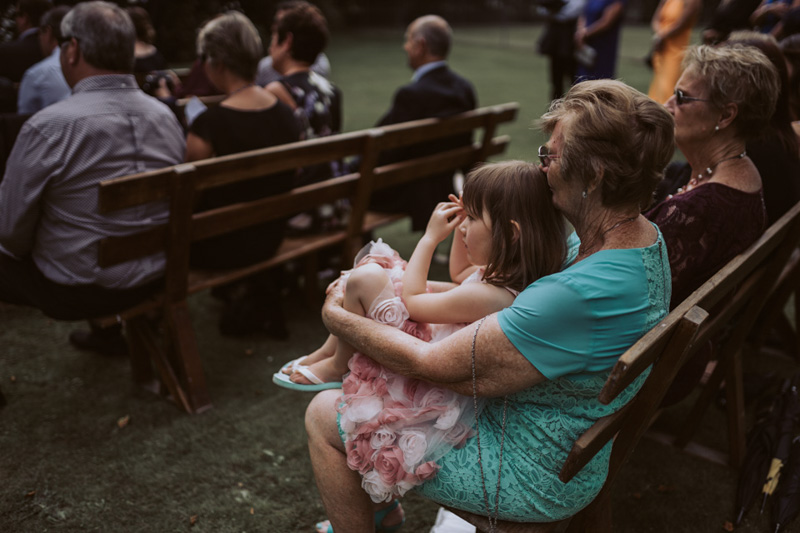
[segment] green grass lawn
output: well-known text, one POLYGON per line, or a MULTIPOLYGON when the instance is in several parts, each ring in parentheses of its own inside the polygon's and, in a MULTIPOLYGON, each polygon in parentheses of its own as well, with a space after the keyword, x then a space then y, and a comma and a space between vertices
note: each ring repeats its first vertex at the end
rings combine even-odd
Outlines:
MULTIPOLYGON (((0 411, 0 532, 69 532, 306 532, 325 515, 315 488, 306 449, 303 412, 311 396, 279 389, 270 383, 271 375, 286 361, 314 349, 326 336, 317 309, 304 306, 298 293, 286 297, 292 339, 279 343, 260 336, 244 339, 225 339, 216 332, 219 304, 204 293, 190 298, 190 305, 214 409, 199 416, 188 417, 166 400, 132 389, 126 359, 108 359, 76 351, 67 342, 67 334, 78 324, 50 321, 36 311, 0 304, 0 386, 9 404, 0 411), (130 416, 128 425, 117 423, 130 416)), ((735 472, 685 456, 669 448, 644 440, 618 480, 614 495, 616 532, 675 532, 720 531, 732 513, 735 472)), ((504 130, 513 137, 508 156, 530 160, 543 139, 530 125, 546 109, 548 90, 544 60, 534 52, 537 27, 457 28, 451 66, 475 83, 482 106, 516 100, 522 105, 519 120, 504 130)), ((402 50, 402 30, 335 35, 329 51, 334 75, 344 94, 346 130, 370 127, 388 107, 395 88, 410 78, 402 50)), ((640 60, 648 48, 649 31, 631 26, 624 31, 619 75, 637 88, 646 89, 650 76, 640 60)), ((407 532, 425 532, 433 522, 436 506, 412 495, 403 502, 408 514, 407 532)), ((417 237, 405 222, 379 233, 407 257, 417 237)), ((747 533, 766 530, 766 518, 752 511, 747 523, 736 531, 747 533)), ((721 440, 720 414, 713 412, 704 435, 707 440, 721 440)))

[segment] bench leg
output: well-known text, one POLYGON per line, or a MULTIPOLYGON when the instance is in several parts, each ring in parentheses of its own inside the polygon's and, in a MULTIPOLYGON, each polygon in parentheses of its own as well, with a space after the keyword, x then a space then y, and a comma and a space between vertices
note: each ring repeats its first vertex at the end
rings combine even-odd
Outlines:
MULTIPOLYGON (((170 371, 174 368, 179 372, 183 380, 186 391, 186 400, 191 407, 189 412, 198 413, 210 409, 212 405, 208 393, 199 353, 186 302, 184 301, 179 303, 170 305, 165 312, 165 320, 171 346, 170 354, 173 360, 171 365, 165 360, 170 371)), ((176 388, 180 389, 180 382, 175 380, 176 388)))
POLYGON ((677 448, 684 449, 696 433, 699 427, 703 417, 715 396, 718 392, 723 379, 724 372, 722 362, 719 360, 707 382, 703 386, 700 395, 696 401, 676 437, 674 443, 677 448))
POLYGON ((794 309, 795 313, 794 320, 795 324, 794 325, 795 336, 794 339, 795 357, 800 363, 800 289, 794 291, 793 295, 794 309))
POLYGON ((739 467, 743 459, 745 448, 745 413, 742 365, 742 353, 741 349, 735 352, 726 368, 726 392, 727 402, 726 406, 729 438, 729 464, 734 467, 739 467))
MULTIPOLYGON (((137 350, 131 352, 132 369, 135 381, 150 389, 154 376, 152 368, 154 365, 157 370, 161 381, 167 389, 176 403, 184 410, 189 413, 193 412, 192 408, 168 359, 167 349, 165 344, 151 321, 144 317, 138 317, 128 321, 129 344, 137 350)), ((161 391, 152 390, 157 393, 161 391)))

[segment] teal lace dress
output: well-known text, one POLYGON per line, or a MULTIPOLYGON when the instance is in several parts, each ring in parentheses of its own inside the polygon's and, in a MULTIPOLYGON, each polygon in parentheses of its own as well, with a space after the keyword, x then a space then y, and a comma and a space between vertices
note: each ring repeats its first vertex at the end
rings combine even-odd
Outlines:
MULTIPOLYGON (((510 395, 500 482, 499 517, 505 520, 531 522, 555 521, 571 516, 591 502, 602 487, 607 474, 610 446, 606 446, 574 479, 564 485, 557 477, 575 440, 598 419, 617 410, 630 400, 642 385, 644 374, 608 406, 599 404, 597 396, 618 357, 667 314, 670 300, 671 280, 666 248, 659 231, 658 242, 646 248, 601 251, 553 275, 538 280, 521 293, 512 306, 498 314, 500 326, 511 342, 548 380, 529 389, 510 395)), ((442 467, 436 476, 416 489, 423 496, 448 506, 480 514, 486 514, 476 440, 472 437, 463 448, 453 450, 437 461, 442 467)), ((503 404, 502 397, 488 400, 479 420, 486 488, 493 511, 497 487, 503 404)))

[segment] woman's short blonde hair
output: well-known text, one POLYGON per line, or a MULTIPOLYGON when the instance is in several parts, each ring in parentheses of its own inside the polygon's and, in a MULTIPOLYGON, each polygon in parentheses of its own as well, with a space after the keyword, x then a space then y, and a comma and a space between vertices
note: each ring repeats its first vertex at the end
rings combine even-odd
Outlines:
POLYGON ((672 116, 664 107, 626 84, 613 80, 584 81, 572 87, 564 98, 555 100, 547 113, 542 116, 540 123, 546 133, 552 133, 557 123, 562 122, 563 142, 559 160, 561 177, 567 181, 578 179, 587 187, 598 181, 603 205, 609 207, 638 206, 642 211, 652 202, 654 190, 662 178, 664 169, 674 153, 674 124, 672 116))
POLYGON ((231 11, 215 18, 208 22, 200 31, 197 38, 197 53, 207 61, 225 66, 233 73, 248 81, 254 81, 259 61, 263 55, 263 48, 261 39, 258 32, 253 24, 246 16, 239 12, 231 11))
POLYGON ((704 45, 689 47, 684 60, 684 69, 692 68, 708 89, 707 97, 713 105, 721 108, 730 103, 737 104, 738 112, 733 124, 739 136, 748 139, 756 137, 766 128, 775 110, 781 85, 778 71, 762 51, 753 46, 736 43, 715 47, 704 45))

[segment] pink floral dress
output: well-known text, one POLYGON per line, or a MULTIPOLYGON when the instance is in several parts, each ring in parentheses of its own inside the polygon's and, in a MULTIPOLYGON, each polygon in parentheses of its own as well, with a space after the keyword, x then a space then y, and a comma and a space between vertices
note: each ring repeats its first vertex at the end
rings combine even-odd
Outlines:
MULTIPOLYGON (((434 477, 440 468, 436 461, 452 449, 462 447, 473 433, 475 417, 473 399, 433 385, 424 381, 404 377, 389 370, 363 354, 356 352, 349 362, 350 371, 343 380, 343 395, 338 408, 340 429, 346 446, 348 466, 362 475, 362 486, 374 502, 387 502, 434 477)), ((376 262, 386 270, 391 284, 373 303, 366 315, 378 322, 394 326, 427 342, 440 339, 462 328, 465 324, 427 324, 413 321, 401 299, 402 279, 406 264, 399 254, 379 239, 366 247, 356 258, 356 266, 376 262)), ((463 282, 481 282, 482 269, 463 282)))

